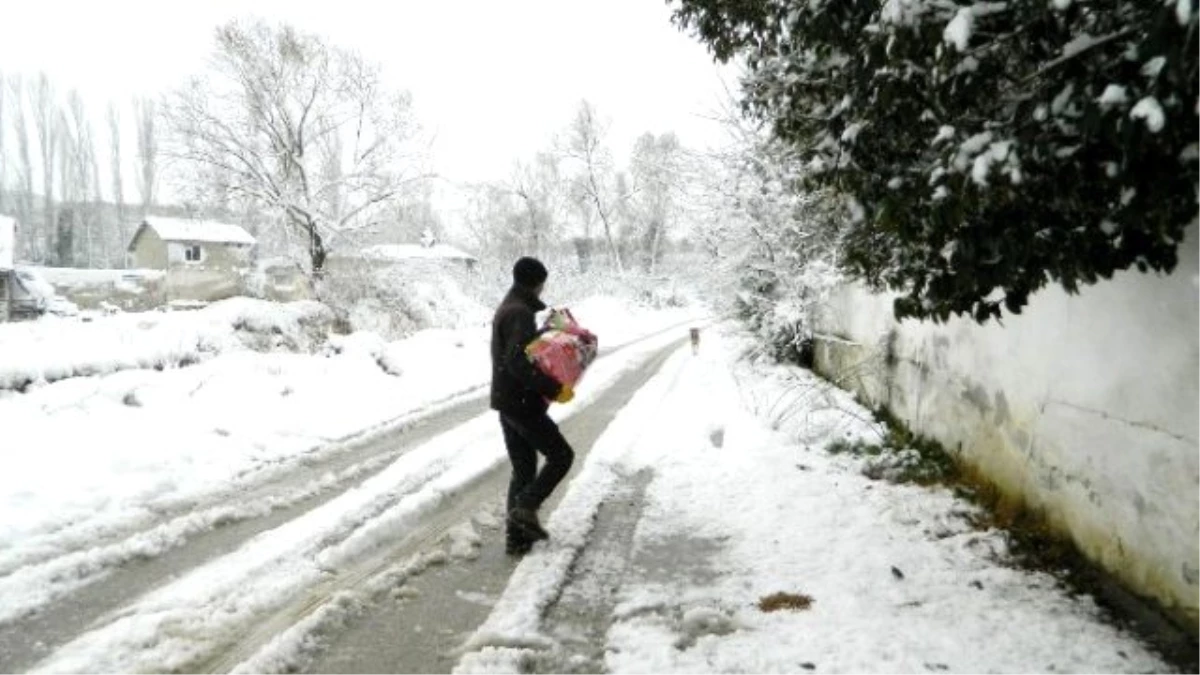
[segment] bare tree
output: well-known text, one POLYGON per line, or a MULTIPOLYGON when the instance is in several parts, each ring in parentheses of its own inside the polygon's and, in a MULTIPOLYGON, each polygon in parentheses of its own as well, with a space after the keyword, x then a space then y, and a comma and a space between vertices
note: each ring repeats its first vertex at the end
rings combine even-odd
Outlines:
POLYGON ((596 219, 596 213, 586 177, 581 175, 573 177, 568 186, 568 202, 579 223, 579 235, 574 239, 574 244, 580 272, 587 272, 590 266, 591 257, 593 248, 593 232, 596 219))
POLYGON ((42 173, 43 211, 42 215, 44 246, 44 255, 48 255, 57 250, 55 225, 54 170, 56 162, 59 122, 59 115, 54 92, 46 75, 42 73, 35 82, 31 84, 31 101, 34 120, 42 161, 42 173))
POLYGON ((156 124, 158 111, 154 100, 149 98, 136 98, 133 103, 134 118, 136 129, 137 155, 139 171, 135 174, 136 184, 141 200, 141 218, 145 218, 146 214, 154 205, 158 167, 158 159, 159 151, 156 124))
POLYGON ((109 131, 110 153, 110 166, 112 185, 112 198, 115 205, 117 225, 116 231, 120 241, 119 253, 119 260, 124 261, 124 249, 128 242, 128 236, 125 211, 123 177, 121 142, 120 113, 115 104, 110 103, 107 110, 107 119, 109 131))
POLYGON ((95 136, 90 120, 88 126, 88 148, 87 159, 91 174, 91 179, 89 183, 91 187, 90 204, 88 210, 88 244, 87 259, 89 267, 95 267, 97 258, 97 247, 92 242, 93 232, 97 233, 100 254, 102 255, 105 269, 111 266, 110 248, 107 243, 104 230, 102 226, 102 216, 104 209, 104 204, 101 186, 99 153, 97 149, 95 136))
POLYGON ((17 145, 18 172, 17 211, 18 219, 31 235, 22 239, 23 255, 35 259, 40 258, 39 252, 41 244, 41 239, 32 235, 34 225, 32 221, 33 201, 33 182, 34 174, 30 149, 28 127, 24 101, 24 87, 20 78, 15 76, 11 81, 12 107, 14 114, 14 132, 17 145))
POLYGON ((59 199, 57 204, 54 236, 56 265, 60 267, 74 267, 74 251, 76 227, 78 216, 78 190, 76 160, 76 138, 72 136, 71 123, 65 111, 60 111, 58 118, 58 137, 56 165, 59 173, 59 199))
POLYGON ((5 143, 6 132, 5 117, 6 79, 2 71, 0 71, 0 214, 6 214, 6 191, 8 187, 7 178, 7 157, 5 143))
POLYGON ((505 246, 507 237, 504 230, 510 222, 519 219, 510 187, 497 183, 487 183, 469 187, 467 206, 464 216, 464 225, 471 242, 487 263, 510 260, 513 252, 505 246))
POLYGON ((58 227, 59 265, 71 266, 83 260, 90 268, 95 262, 95 241, 94 232, 97 216, 98 167, 96 163, 93 130, 81 97, 75 89, 67 96, 67 109, 60 114, 60 172, 61 200, 58 227), (80 242, 76 236, 81 226, 83 230, 83 238, 80 242), (82 243, 82 257, 77 255, 82 243))
POLYGON ((445 228, 434 206, 434 184, 430 179, 412 182, 390 202, 389 217, 378 224, 371 227, 370 231, 376 241, 385 242, 393 242, 397 241, 412 242, 418 241, 428 229, 438 239, 442 239, 445 228))
POLYGON ((677 197, 683 183, 682 149, 674 133, 666 133, 656 137, 650 133, 645 133, 636 140, 631 161, 630 172, 635 183, 632 210, 637 221, 638 236, 644 269, 652 273, 661 259, 663 243, 671 219, 674 215, 677 197))
POLYGON ((324 209, 326 213, 341 214, 343 208, 341 182, 343 178, 343 169, 344 143, 340 134, 327 134, 320 142, 320 151, 322 156, 321 175, 324 183, 333 187, 324 191, 321 196, 324 202, 324 209))
POLYGON ((221 168, 229 179, 228 189, 279 215, 287 230, 304 238, 313 276, 322 277, 330 241, 370 226, 401 193, 413 161, 401 153, 413 134, 409 97, 384 90, 378 69, 351 52, 325 45, 320 39, 285 26, 273 27, 261 22, 246 24, 232 22, 218 29, 216 51, 209 78, 195 79, 171 97, 165 111, 174 138, 169 154, 192 166, 221 168), (336 172, 329 170, 330 148, 340 148, 341 168, 336 172))
POLYGON ((600 220, 613 262, 619 273, 625 272, 622 257, 615 238, 615 224, 613 220, 614 200, 613 191, 609 186, 613 170, 611 155, 604 144, 605 127, 598 118, 595 107, 585 99, 581 103, 575 119, 569 128, 564 151, 567 156, 576 160, 580 165, 584 192, 590 199, 600 220))
POLYGON ((540 255, 545 245, 549 244, 555 235, 556 225, 565 196, 557 158, 552 153, 538 152, 531 163, 519 162, 515 165, 511 182, 511 191, 520 198, 525 211, 525 226, 523 230, 525 250, 531 255, 540 255))

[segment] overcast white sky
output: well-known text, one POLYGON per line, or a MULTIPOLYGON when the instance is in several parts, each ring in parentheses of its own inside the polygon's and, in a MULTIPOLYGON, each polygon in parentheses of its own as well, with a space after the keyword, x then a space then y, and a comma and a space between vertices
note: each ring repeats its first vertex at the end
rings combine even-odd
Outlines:
POLYGON ((6 2, 0 27, 0 71, 30 74, 45 70, 61 92, 76 86, 84 94, 100 126, 103 107, 110 99, 126 103, 134 94, 157 95, 203 67, 211 48, 213 27, 231 18, 255 16, 292 23, 381 64, 389 81, 412 93, 418 118, 426 130, 435 134, 434 157, 437 170, 455 182, 503 178, 514 160, 547 147, 553 134, 567 125, 580 99, 588 97, 611 122, 613 150, 623 156, 641 132, 675 130, 686 145, 702 147, 720 139, 720 130, 702 116, 716 109, 722 90, 720 73, 700 43, 678 31, 669 21, 669 7, 661 0, 533 0, 503 1, 403 0, 396 2, 353 0, 200 0, 180 2, 176 0, 39 0, 35 2, 6 2))

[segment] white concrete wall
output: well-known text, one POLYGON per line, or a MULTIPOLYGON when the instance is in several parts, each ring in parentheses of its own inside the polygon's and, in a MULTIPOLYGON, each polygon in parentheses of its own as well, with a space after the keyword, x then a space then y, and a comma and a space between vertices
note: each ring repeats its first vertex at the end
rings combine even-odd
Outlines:
POLYGON ((186 261, 184 251, 190 245, 183 243, 169 242, 167 248, 167 300, 190 300, 211 302, 244 294, 244 277, 249 271, 250 247, 211 243, 199 243, 201 254, 200 261, 186 261))
POLYGON ((1200 427, 1197 232, 1194 226, 1180 252, 1180 264, 1171 276, 1127 272, 1071 296, 1056 286, 1038 293, 1023 313, 983 327, 961 319, 942 325, 909 321, 899 324, 892 317, 890 296, 873 295, 856 286, 843 287, 820 313, 817 368, 878 404, 885 404, 916 431, 937 440, 1013 496, 1042 511, 1052 524, 1071 537, 1085 554, 1195 627, 1200 572, 1198 499, 1200 427))

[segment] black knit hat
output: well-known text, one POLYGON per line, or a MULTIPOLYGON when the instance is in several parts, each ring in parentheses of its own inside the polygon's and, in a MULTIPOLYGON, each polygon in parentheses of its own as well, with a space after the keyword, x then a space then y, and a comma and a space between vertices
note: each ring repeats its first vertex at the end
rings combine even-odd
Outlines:
POLYGON ((514 263, 513 272, 514 284, 528 288, 535 288, 543 283, 548 276, 548 272, 545 266, 537 259, 530 257, 522 257, 514 263))

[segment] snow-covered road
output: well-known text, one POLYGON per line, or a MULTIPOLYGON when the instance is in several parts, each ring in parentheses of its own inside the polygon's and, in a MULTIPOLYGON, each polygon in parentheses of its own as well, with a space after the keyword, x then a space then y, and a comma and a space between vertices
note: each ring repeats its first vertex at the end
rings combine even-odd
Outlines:
POLYGON ((1171 670, 1150 648, 1112 623, 1087 597, 1072 597, 1053 577, 1009 565, 1003 535, 971 526, 972 506, 942 490, 868 480, 857 460, 824 452, 830 442, 878 435, 869 414, 846 395, 799 369, 749 363, 737 357, 745 345, 737 335, 708 330, 699 356, 680 346, 683 331, 678 325, 611 351, 595 364, 576 402, 554 410, 580 458, 544 514, 553 538, 519 562, 503 556, 499 517, 508 467, 493 414, 484 412, 478 392, 409 421, 379 428, 215 502, 157 518, 146 528, 64 554, 45 552, 0 573, 0 612, 0 671, 475 672, 1138 672, 1171 670))
POLYGON ((892 484, 864 477, 859 460, 824 452, 830 441, 868 438, 877 433, 870 415, 847 395, 800 369, 749 364, 735 358, 742 345, 735 335, 719 339, 710 332, 699 357, 681 351, 617 415, 548 524, 553 539, 522 560, 488 618, 470 639, 456 672, 1168 672, 1173 669, 1140 640, 1116 627, 1089 597, 1074 597, 1049 574, 1019 569, 1009 561, 1002 533, 974 528, 968 517, 975 509, 945 489, 892 484))
MULTIPOLYGON (((340 355, 262 354, 235 349, 187 368, 153 371, 101 369, 114 374, 72 378, 0 399, 0 417, 21 446, 7 446, 11 469, 0 484, 0 501, 7 505, 0 522, 0 628, 0 670, 7 672, 35 667, 118 671, 135 662, 151 670, 203 663, 207 647, 220 648, 222 627, 242 638, 246 621, 288 601, 290 592, 311 587, 335 569, 358 563, 394 533, 494 467, 504 456, 490 415, 485 413, 486 340, 471 331, 434 331, 385 347, 387 357, 405 368, 402 378, 388 374, 376 362, 379 354, 343 340, 340 355), (157 445, 105 414, 115 412, 125 423, 153 420, 155 413, 186 422, 181 431, 190 448, 157 445), (248 420, 254 414, 237 408, 254 404, 256 414, 272 408, 251 426, 213 434, 230 415, 248 420), (120 408, 130 376, 138 380, 135 392, 162 405, 120 408), (53 485, 53 474, 77 459, 94 469, 71 473, 66 485, 53 485), (107 645, 74 660, 69 655, 93 638, 107 645), (190 636, 184 625, 214 627, 190 636), (162 619, 146 633, 148 613, 162 619), (271 445, 293 428, 293 441, 271 445), (206 389, 214 394, 201 401, 195 394, 206 389), (276 382, 262 390, 260 378, 276 382)), ((679 339, 684 313, 631 314, 629 306, 600 299, 584 306, 609 339, 587 389, 561 415, 588 408, 589 403, 666 341, 679 339)), ((78 345, 81 364, 109 360, 107 344, 78 345)))

